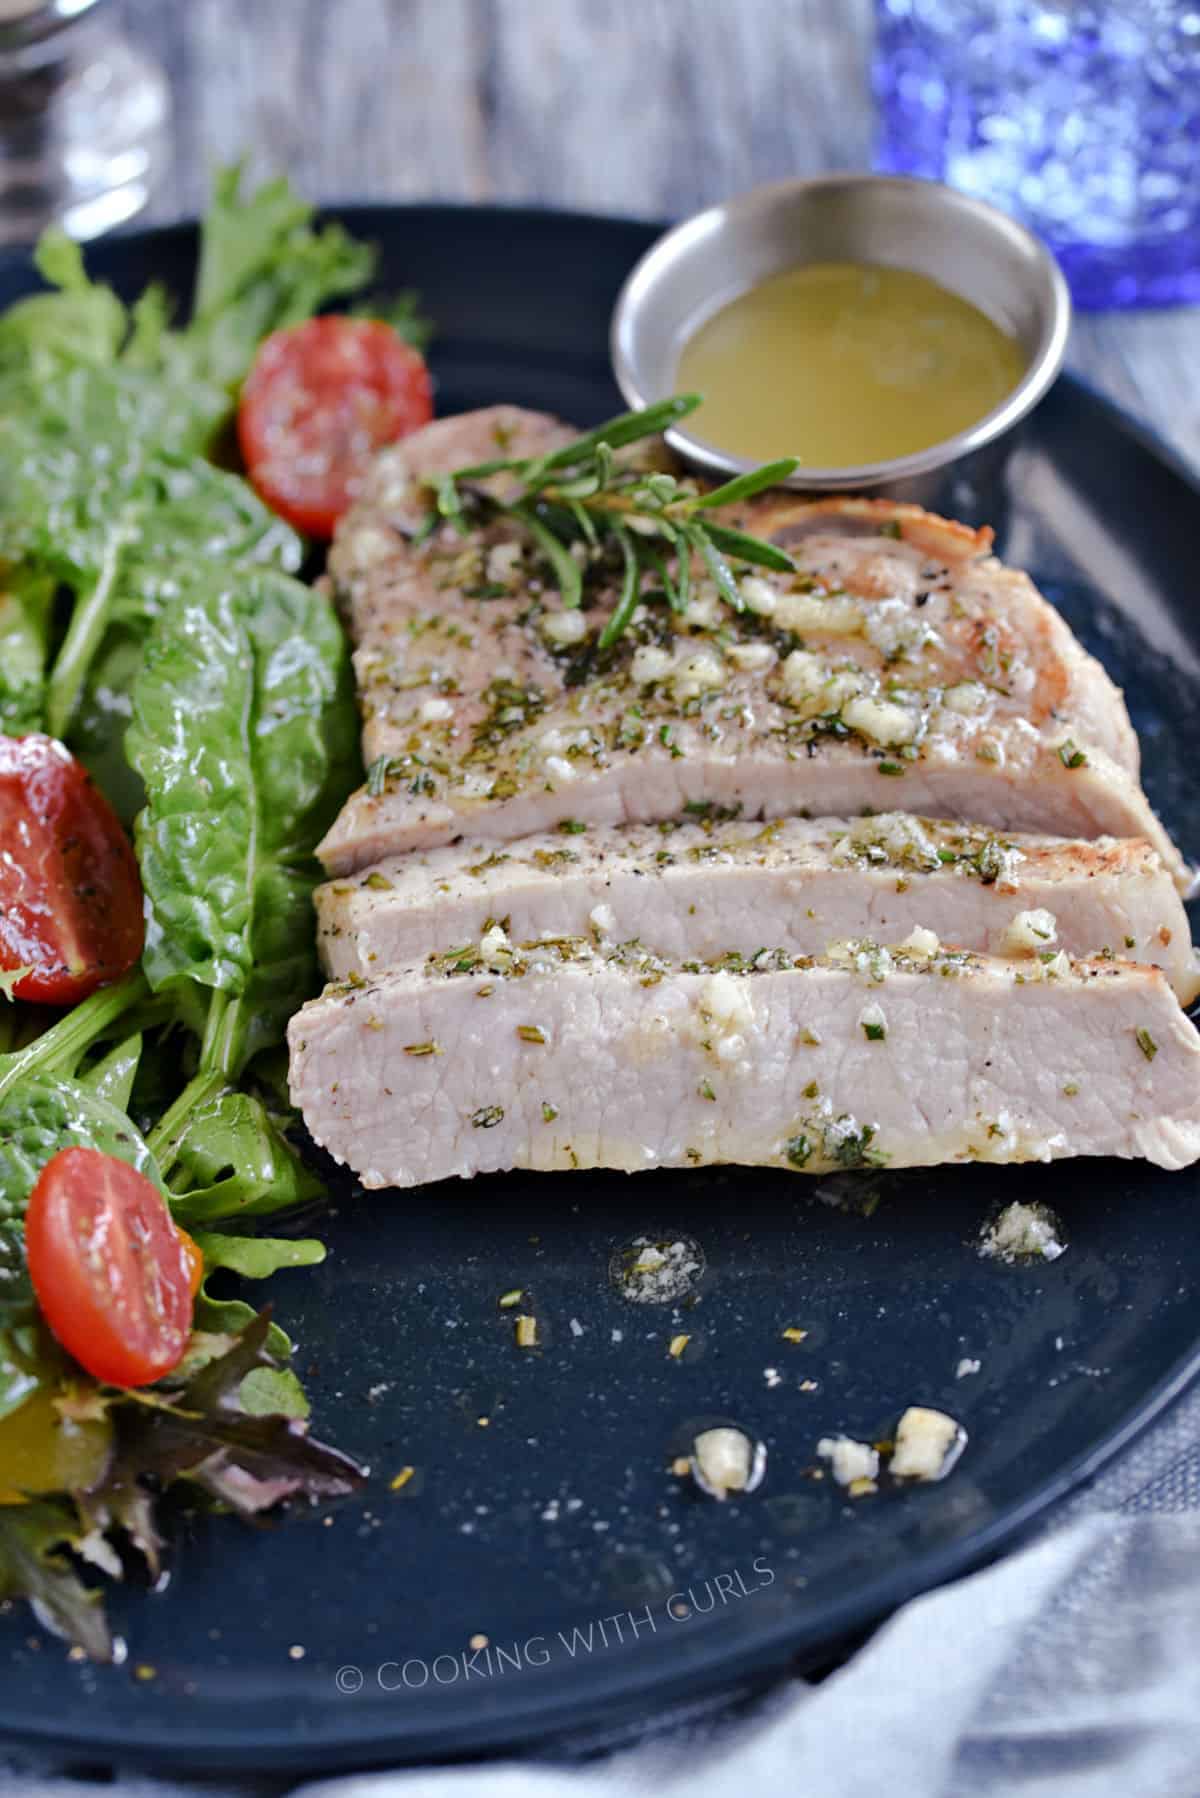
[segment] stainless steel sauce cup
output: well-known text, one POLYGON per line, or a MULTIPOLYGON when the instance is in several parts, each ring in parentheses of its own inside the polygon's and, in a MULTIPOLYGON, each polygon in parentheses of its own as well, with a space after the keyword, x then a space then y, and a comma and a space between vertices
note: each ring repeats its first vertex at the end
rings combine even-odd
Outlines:
MULTIPOLYGON (((904 268, 926 275, 972 303, 1017 340, 1027 356, 1026 371, 1005 399, 968 428, 915 454, 851 467, 803 467, 788 484, 804 492, 860 491, 945 508, 965 517, 979 513, 1014 440, 1014 430, 1044 395, 1061 368, 1072 313, 1066 283, 1051 253, 1023 227, 999 211, 938 183, 865 174, 791 180, 764 186, 687 219, 660 238, 634 267, 618 298, 611 326, 611 350, 616 380, 630 406, 646 405, 677 391, 676 372, 681 348, 704 320, 768 276, 810 261, 859 261, 904 268)), ((709 475, 724 478, 754 465, 678 427, 668 437, 677 453, 709 475)))

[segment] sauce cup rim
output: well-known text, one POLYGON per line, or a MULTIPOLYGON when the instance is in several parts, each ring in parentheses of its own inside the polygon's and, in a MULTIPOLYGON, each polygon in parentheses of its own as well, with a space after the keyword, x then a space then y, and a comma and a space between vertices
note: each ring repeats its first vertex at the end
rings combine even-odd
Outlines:
MULTIPOLYGON (((671 278, 673 266, 683 254, 738 215, 775 211, 790 199, 822 189, 833 193, 869 187, 913 191, 948 214, 967 212, 992 233, 1016 243, 1031 264, 1041 292, 1039 337, 1023 375, 1002 401, 965 429, 908 455, 850 466, 801 467, 783 485, 799 490, 864 488, 907 479, 941 469, 997 440, 1018 424, 1046 394, 1062 368, 1071 321, 1071 302, 1065 278, 1051 251, 1022 224, 989 203, 932 180, 862 172, 786 179, 761 185, 693 214, 666 230, 642 256, 622 284, 612 315, 609 344, 615 380, 628 405, 640 408, 668 396, 648 390, 633 354, 633 327, 640 312, 671 278)), ((727 452, 678 425, 666 433, 667 441, 684 459, 717 476, 726 477, 753 470, 760 462, 727 452)), ((731 291, 728 302, 751 289, 749 284, 731 291)))

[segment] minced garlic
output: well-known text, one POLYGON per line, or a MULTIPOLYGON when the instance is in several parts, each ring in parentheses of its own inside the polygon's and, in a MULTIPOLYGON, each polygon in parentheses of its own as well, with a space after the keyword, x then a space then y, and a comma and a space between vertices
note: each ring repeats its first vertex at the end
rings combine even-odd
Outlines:
POLYGON ((563 646, 569 646, 581 642, 588 632, 587 623, 581 611, 577 610, 550 611, 542 617, 541 628, 543 635, 552 643, 563 646))
POLYGON ((848 702, 842 709, 842 719, 846 725, 884 746, 898 746, 912 741, 917 731, 917 720, 913 713, 889 700, 860 695, 848 702))
POLYGON ((693 1477, 702 1490, 721 1503, 733 1493, 752 1491, 761 1481, 765 1470, 766 1448, 761 1442, 755 1443, 741 1430, 733 1426, 718 1426, 702 1432, 695 1438, 690 1464, 693 1477))
POLYGON ((901 1417, 896 1431, 894 1448, 889 1469, 894 1478, 930 1482, 945 1478, 959 1458, 967 1442, 966 1432, 956 1420, 939 1410, 920 1406, 910 1406, 901 1417))
POLYGON ((1057 942, 1057 921, 1055 915, 1047 909, 1025 910, 1014 915, 1004 934, 1003 950, 1010 955, 1043 949, 1057 942))
POLYGON ((821 1438, 817 1445, 817 1455, 830 1463, 833 1476, 839 1485, 850 1488, 860 1481, 873 1482, 879 1470, 879 1452, 871 1445, 843 1435, 830 1438, 821 1438))

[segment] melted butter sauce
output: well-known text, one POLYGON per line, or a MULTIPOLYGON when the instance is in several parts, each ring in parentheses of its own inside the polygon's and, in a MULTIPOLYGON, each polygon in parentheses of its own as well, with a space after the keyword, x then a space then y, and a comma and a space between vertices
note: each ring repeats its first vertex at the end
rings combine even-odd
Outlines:
POLYGON ((925 276, 904 269, 842 262, 804 265, 775 275, 731 302, 700 326, 681 351, 675 388, 706 396, 690 425, 699 437, 728 452, 759 461, 792 454, 811 467, 846 467, 886 460, 929 448, 979 420, 1015 388, 1027 364, 1023 349, 980 310, 925 276))

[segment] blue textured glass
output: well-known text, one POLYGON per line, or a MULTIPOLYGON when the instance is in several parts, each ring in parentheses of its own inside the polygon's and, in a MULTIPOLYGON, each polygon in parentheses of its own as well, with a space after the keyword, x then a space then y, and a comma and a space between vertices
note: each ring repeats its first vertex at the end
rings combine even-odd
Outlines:
POLYGON ((878 168, 942 180, 996 204, 1033 228, 1058 253, 1078 304, 1089 307, 1200 302, 1200 0, 878 0, 874 78, 879 117, 878 168))

